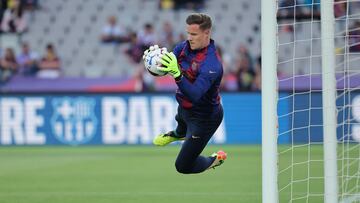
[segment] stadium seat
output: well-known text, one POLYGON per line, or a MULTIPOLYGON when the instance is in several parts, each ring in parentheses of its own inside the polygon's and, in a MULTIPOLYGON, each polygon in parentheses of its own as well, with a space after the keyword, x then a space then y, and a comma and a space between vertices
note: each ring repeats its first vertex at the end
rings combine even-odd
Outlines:
MULTIPOLYGON (((137 0, 130 1, 122 0, 108 0, 104 1, 82 0, 51 1, 39 0, 42 9, 35 11, 29 31, 22 36, 22 40, 28 41, 33 49, 42 54, 46 43, 53 42, 59 54, 62 58, 64 67, 63 68, 65 76, 79 76, 94 77, 97 75, 110 75, 132 74, 128 67, 132 65, 121 51, 117 53, 112 50, 113 46, 104 46, 99 41, 99 36, 108 16, 115 15, 118 19, 121 26, 136 31, 142 29, 143 25, 153 19, 158 19, 160 23, 154 26, 158 33, 162 27, 164 20, 170 20, 175 25, 179 25, 184 24, 185 19, 188 14, 194 12, 189 10, 180 10, 176 12, 158 9, 158 0, 152 0, 145 1, 137 0), (86 67, 90 59, 93 62, 90 64, 104 70, 95 73, 83 74, 84 67, 86 67), (141 9, 141 13, 137 12, 141 9)), ((258 16, 260 12, 260 1, 232 0, 224 1, 208 0, 205 7, 201 12, 209 13, 213 17, 215 28, 213 33, 213 37, 221 47, 227 47, 227 51, 235 58, 238 45, 243 44, 247 45, 252 55, 256 56, 260 54, 260 37, 259 30, 254 32, 254 26, 259 26, 260 22, 258 16), (248 42, 250 37, 253 42, 248 42), (247 20, 240 20, 245 17, 247 20)), ((173 26, 177 37, 181 33, 185 33, 184 26, 173 26)))

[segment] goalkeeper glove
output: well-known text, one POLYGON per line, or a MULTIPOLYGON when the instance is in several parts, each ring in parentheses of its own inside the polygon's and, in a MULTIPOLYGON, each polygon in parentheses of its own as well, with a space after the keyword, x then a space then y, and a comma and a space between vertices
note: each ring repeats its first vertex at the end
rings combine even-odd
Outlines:
POLYGON ((168 53, 167 51, 166 53, 161 56, 159 61, 164 67, 156 67, 161 71, 166 72, 173 76, 175 79, 182 75, 178 65, 176 57, 173 53, 173 52, 168 53))

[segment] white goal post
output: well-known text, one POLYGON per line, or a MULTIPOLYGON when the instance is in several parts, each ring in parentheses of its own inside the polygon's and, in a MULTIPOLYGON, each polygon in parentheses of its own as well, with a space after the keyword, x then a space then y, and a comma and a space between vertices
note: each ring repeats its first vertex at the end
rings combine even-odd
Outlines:
MULTIPOLYGON (((290 1, 282 0, 261 0, 261 12, 262 102, 262 203, 292 202, 311 202, 340 203, 360 202, 360 48, 360 0, 311 0, 312 4, 306 3, 296 3, 289 5, 290 1), (343 8, 343 15, 337 17, 333 7, 343 8), (357 51, 349 51, 355 46, 359 47, 357 51), (279 17, 280 11, 285 13, 285 17, 279 17), (285 1, 289 4, 278 6, 285 1), (356 3, 359 10, 354 9, 356 3), (307 14, 299 15, 300 11, 307 14), (279 30, 285 30, 285 34, 279 30), (288 92, 279 91, 284 89, 288 92)), ((303 0, 293 0, 293 2, 310 2, 303 0)))
POLYGON ((261 77, 262 85, 261 89, 262 101, 262 193, 263 203, 278 203, 277 173, 277 106, 277 57, 276 48, 277 44, 276 40, 277 26, 276 17, 277 7, 276 0, 261 0, 261 35, 262 79, 261 77))
POLYGON ((323 121, 323 136, 324 158, 324 203, 336 203, 338 200, 337 194, 338 196, 337 167, 337 158, 336 149, 337 143, 336 130, 337 126, 336 115, 336 86, 335 63, 335 48, 334 27, 335 23, 334 16, 334 0, 321 0, 321 40, 322 62, 322 75, 323 121))

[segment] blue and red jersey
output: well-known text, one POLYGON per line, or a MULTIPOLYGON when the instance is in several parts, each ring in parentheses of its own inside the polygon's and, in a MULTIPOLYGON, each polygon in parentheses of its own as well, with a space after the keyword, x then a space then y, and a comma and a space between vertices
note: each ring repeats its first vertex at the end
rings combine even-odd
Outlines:
POLYGON ((211 114, 219 109, 220 101, 219 89, 223 73, 223 69, 221 60, 218 54, 213 40, 210 40, 210 44, 206 47, 199 50, 191 50, 190 46, 188 41, 183 41, 176 46, 173 51, 176 56, 183 75, 181 79, 176 82, 178 89, 176 93, 176 98, 180 106, 186 109, 190 109, 195 113, 202 115, 211 114))

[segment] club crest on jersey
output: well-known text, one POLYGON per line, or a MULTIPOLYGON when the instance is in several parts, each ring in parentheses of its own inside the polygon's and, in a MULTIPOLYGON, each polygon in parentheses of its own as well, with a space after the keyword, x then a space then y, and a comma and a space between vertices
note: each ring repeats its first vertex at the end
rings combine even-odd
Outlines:
POLYGON ((66 97, 61 98, 54 98, 52 102, 53 109, 53 114, 51 118, 51 125, 52 131, 56 139, 63 143, 71 145, 78 145, 86 143, 90 141, 94 136, 96 132, 97 124, 97 119, 95 115, 95 100, 90 98, 78 97, 74 98, 66 97))
POLYGON ((194 62, 192 62, 191 67, 192 71, 196 71, 198 69, 199 65, 198 63, 194 62))

